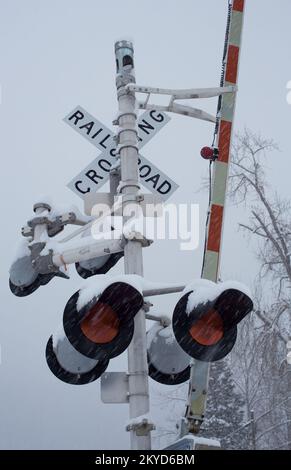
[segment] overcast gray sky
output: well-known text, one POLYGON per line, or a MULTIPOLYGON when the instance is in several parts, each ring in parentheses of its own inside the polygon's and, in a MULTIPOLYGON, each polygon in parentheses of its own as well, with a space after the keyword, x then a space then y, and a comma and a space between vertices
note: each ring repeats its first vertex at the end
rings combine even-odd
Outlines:
MULTIPOLYGON (((31 207, 38 194, 51 194, 58 202, 78 204, 82 209, 81 201, 65 185, 99 152, 62 121, 63 117, 78 104, 109 126, 116 112, 114 41, 127 37, 134 41, 137 83, 170 88, 183 88, 217 86, 219 81, 228 0, 149 0, 145 1, 44 0, 6 1, 0 0, 0 79, 2 90, 0 117, 2 175, 0 188, 2 205, 1 254, 1 297, 2 301, 0 331, 2 361, 0 368, 0 449, 99 448, 128 448, 128 435, 123 431, 128 412, 127 405, 106 406, 100 403, 99 382, 79 387, 63 384, 52 375, 46 365, 44 354, 47 339, 60 321, 67 300, 79 287, 80 279, 72 268, 70 281, 56 279, 30 297, 20 299, 13 296, 8 289, 8 270, 22 226, 31 215, 31 207)), ((291 34, 290 30, 291 4, 289 0, 248 0, 245 20, 235 128, 241 130, 246 126, 276 140, 283 152, 275 154, 268 171, 273 186, 284 195, 290 196, 290 131, 291 109, 286 100, 286 84, 291 79, 290 56, 291 34)), ((170 202, 191 202, 200 204, 202 228, 206 209, 207 193, 198 191, 202 177, 207 174, 207 163, 199 157, 200 148, 212 142, 212 124, 174 115, 171 121, 143 150, 144 154, 181 186, 170 202)), ((159 241, 144 252, 145 278, 158 281, 185 282, 200 275, 202 245, 194 252, 181 252, 177 241, 159 241)), ((225 234, 221 277, 251 283, 257 269, 250 242, 237 232, 237 222, 245 213, 229 207, 225 223, 225 234)), ((172 295, 154 302, 168 313, 172 312, 176 297, 172 295)), ((110 362, 110 370, 122 370, 126 365, 126 354, 110 362)), ((199 103, 206 110, 215 112, 216 100, 199 103)), ((113 271, 122 273, 122 261, 113 271)))

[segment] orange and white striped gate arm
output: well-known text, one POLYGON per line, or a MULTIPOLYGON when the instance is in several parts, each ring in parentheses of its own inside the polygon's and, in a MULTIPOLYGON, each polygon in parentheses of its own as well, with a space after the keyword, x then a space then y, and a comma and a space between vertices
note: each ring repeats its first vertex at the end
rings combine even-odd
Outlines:
MULTIPOLYGON (((221 252, 225 205, 229 167, 230 163, 231 145, 236 98, 236 93, 229 93, 221 95, 221 106, 219 115, 218 140, 218 145, 219 155, 217 159, 213 164, 212 193, 205 251, 202 271, 202 278, 217 282, 219 274, 219 264, 221 252)), ((191 432, 198 432, 205 413, 206 405, 209 370, 209 364, 198 360, 194 360, 192 365, 189 392, 189 400, 186 413, 187 423, 191 432)), ((223 87, 237 85, 239 63, 241 42, 245 5, 245 0, 232 0, 231 9, 224 79, 223 87)))

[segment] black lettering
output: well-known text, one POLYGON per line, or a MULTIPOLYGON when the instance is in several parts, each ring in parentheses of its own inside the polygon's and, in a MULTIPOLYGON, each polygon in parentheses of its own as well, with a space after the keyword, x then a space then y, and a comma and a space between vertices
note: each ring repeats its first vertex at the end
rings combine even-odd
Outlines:
POLYGON ((109 172, 112 165, 111 164, 108 160, 102 159, 98 161, 98 164, 100 168, 104 171, 109 172), (104 167, 104 164, 109 166, 109 168, 104 167))
POLYGON ((96 184, 98 184, 97 178, 101 179, 102 181, 103 177, 97 174, 95 170, 89 170, 86 174, 87 177, 96 184))
POLYGON ((85 194, 89 192, 90 192, 90 188, 86 188, 88 189, 86 190, 85 191, 80 188, 79 185, 83 182, 80 180, 75 182, 75 187, 80 193, 85 194))
POLYGON ((75 119, 74 125, 76 125, 78 121, 84 118, 84 114, 80 111, 78 110, 71 116, 70 116, 68 120, 72 120, 74 117, 75 119))
POLYGON ((115 157, 116 155, 116 148, 112 148, 114 149, 111 149, 109 153, 110 153, 111 156, 115 157))
POLYGON ((141 161, 140 157, 138 157, 138 165, 140 165, 141 161))
POLYGON ((159 180, 160 176, 161 175, 157 174, 151 177, 144 181, 148 182, 152 181, 153 183, 153 188, 155 188, 159 180))
POLYGON ((172 187, 170 183, 166 180, 157 188, 157 191, 162 194, 166 194, 170 191, 172 187), (162 189, 164 185, 168 185, 167 186, 165 191, 162 191, 162 189))
POLYGON ((139 123, 138 126, 139 130, 140 129, 148 135, 151 133, 147 129, 154 130, 154 127, 146 121, 143 118, 142 123, 145 123, 143 124, 139 123))
POLYGON ((94 132, 94 136, 93 134, 91 138, 93 139, 102 132, 103 129, 101 127, 95 134, 94 132))
POLYGON ((140 167, 139 172, 141 173, 139 173, 141 178, 145 178, 146 177, 150 174, 151 170, 151 167, 147 165, 144 165, 140 167), (146 169, 146 173, 144 174, 142 174, 142 170, 145 169, 146 169))
POLYGON ((100 143, 100 144, 104 149, 108 148, 104 145, 104 143, 110 136, 110 134, 109 134, 104 138, 103 139, 100 143))
POLYGON ((86 133, 88 134, 86 135, 89 135, 94 125, 94 121, 92 121, 88 123, 79 127, 81 129, 87 129, 86 133))
POLYGON ((156 110, 151 110, 150 113, 150 115, 154 121, 158 122, 162 122, 164 119, 164 115, 160 113, 158 113, 155 117, 156 110))

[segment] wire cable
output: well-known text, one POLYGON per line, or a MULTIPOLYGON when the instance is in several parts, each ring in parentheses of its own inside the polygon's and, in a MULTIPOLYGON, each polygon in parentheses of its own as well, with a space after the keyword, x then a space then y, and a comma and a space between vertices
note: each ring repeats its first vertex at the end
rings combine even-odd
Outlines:
MULTIPOLYGON (((224 87, 226 65, 228 46, 230 28, 232 8, 232 0, 228 0, 228 7, 226 27, 224 44, 222 62, 220 81, 220 87, 224 87)), ((205 235, 202 266, 201 277, 203 273, 205 259, 207 242, 208 236, 208 227, 210 216, 211 211, 212 193, 212 166, 213 160, 210 160, 209 165, 209 198, 208 207, 205 226, 205 235)), ((213 147, 217 144, 216 141, 219 129, 220 114, 222 102, 222 95, 219 95, 216 116, 216 122, 213 136, 212 147, 213 147)))

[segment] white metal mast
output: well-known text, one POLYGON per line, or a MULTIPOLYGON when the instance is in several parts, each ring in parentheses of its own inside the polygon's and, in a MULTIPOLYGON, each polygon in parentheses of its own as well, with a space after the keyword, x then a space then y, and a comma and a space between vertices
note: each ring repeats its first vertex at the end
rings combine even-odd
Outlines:
MULTIPOLYGON (((127 89, 126 85, 135 82, 134 74, 133 47, 132 43, 128 41, 118 41, 115 45, 115 49, 117 68, 116 82, 119 108, 118 123, 119 127, 118 138, 118 152, 120 156, 121 168, 121 191, 124 209, 127 203, 139 204, 137 196, 139 189, 138 162, 138 149, 137 142, 135 93, 127 89)), ((128 351, 129 397, 130 418, 136 418, 149 412, 148 368, 147 361, 146 332, 146 324, 145 313, 142 309, 135 317, 134 335, 128 351)), ((143 276, 142 246, 141 240, 128 240, 124 248, 125 274, 135 274, 143 276)), ((136 422, 130 425, 131 443, 131 449, 147 450, 151 448, 151 440, 150 436, 151 424, 136 422)), ((126 216, 123 221, 126 222, 126 216)))

